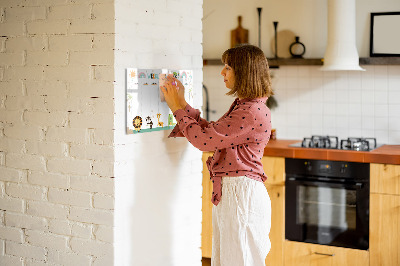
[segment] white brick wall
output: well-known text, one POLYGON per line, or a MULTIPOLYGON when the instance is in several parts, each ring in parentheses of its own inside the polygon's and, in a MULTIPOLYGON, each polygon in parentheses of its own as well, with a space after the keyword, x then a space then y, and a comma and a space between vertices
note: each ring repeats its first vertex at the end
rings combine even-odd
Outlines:
POLYGON ((114 177, 113 169, 114 155, 113 143, 114 85, 114 0, 1 0, 0 5, 0 113, 0 265, 112 265, 113 255, 114 177))

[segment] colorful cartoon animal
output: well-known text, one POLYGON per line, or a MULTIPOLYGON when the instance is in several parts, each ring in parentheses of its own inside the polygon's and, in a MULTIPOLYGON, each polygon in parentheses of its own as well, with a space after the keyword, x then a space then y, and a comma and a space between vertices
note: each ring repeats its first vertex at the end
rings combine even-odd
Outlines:
POLYGON ((146 117, 147 126, 148 124, 150 127, 150 129, 152 129, 153 123, 149 115, 148 117, 146 117))
POLYGON ((157 114, 158 122, 157 126, 159 126, 163 127, 163 122, 160 122, 160 120, 161 114, 159 113, 157 114))
POLYGON ((137 132, 141 130, 142 122, 142 118, 140 116, 136 116, 133 120, 133 124, 134 128, 137 132))

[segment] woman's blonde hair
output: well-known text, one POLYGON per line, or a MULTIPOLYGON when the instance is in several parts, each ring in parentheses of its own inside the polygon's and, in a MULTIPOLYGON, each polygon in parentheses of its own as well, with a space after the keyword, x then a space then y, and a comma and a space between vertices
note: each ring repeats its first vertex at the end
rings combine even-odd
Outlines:
POLYGON ((251 45, 241 45, 225 51, 222 56, 222 63, 226 64, 233 69, 235 77, 235 82, 234 87, 226 95, 233 95, 240 98, 250 98, 252 99, 262 97, 268 97, 274 94, 271 87, 271 80, 269 70, 268 62, 262 50, 255 46, 251 45))

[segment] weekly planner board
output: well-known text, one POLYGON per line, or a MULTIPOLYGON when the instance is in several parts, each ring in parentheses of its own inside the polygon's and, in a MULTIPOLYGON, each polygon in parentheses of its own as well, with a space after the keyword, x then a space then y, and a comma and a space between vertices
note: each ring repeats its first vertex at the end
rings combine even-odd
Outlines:
POLYGON ((172 129, 176 125, 176 121, 163 96, 160 86, 168 75, 177 78, 185 86, 185 99, 191 106, 193 103, 193 70, 149 69, 127 68, 126 79, 126 90, 127 134, 133 134, 172 129))

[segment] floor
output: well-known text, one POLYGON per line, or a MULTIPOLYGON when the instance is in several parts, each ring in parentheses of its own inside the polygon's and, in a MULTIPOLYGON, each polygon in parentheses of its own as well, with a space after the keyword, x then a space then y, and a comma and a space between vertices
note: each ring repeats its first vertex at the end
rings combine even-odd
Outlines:
POLYGON ((209 258, 204 258, 203 256, 202 261, 202 266, 211 266, 211 259, 209 258))

